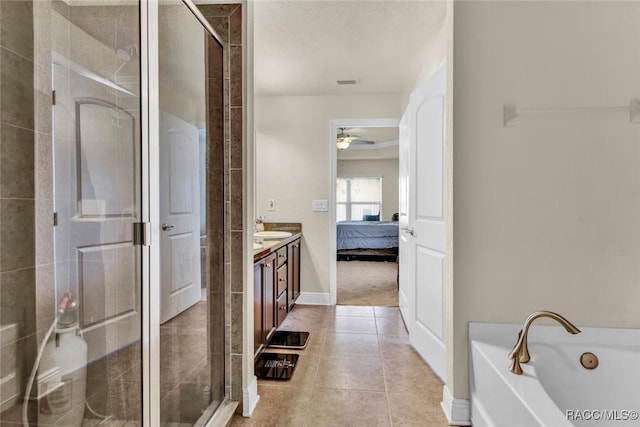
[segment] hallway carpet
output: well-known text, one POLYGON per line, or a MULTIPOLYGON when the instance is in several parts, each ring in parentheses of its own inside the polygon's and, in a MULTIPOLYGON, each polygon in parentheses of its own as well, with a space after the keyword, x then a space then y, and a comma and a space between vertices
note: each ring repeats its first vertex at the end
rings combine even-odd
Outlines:
POLYGON ((337 303, 343 305, 390 306, 398 306, 397 266, 396 262, 352 261, 337 261, 337 303))

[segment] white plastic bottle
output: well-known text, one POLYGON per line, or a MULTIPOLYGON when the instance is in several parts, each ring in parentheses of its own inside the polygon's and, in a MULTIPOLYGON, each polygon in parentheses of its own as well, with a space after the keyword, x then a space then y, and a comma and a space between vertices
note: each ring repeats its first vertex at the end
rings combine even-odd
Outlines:
POLYGON ((66 426, 81 426, 83 422, 86 397, 86 378, 88 354, 88 348, 86 342, 78 334, 77 324, 69 327, 57 329, 55 338, 48 343, 45 351, 49 356, 53 353, 55 362, 60 371, 61 380, 64 385, 42 397, 39 402, 38 422, 45 425, 58 423, 62 423, 66 426))

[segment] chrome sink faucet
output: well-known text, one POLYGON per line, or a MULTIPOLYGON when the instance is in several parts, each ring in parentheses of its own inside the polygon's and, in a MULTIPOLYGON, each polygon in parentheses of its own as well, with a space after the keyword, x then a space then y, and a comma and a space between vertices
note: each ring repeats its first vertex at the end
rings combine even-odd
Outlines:
POLYGON ((522 328, 518 334, 518 339, 513 349, 509 354, 509 358, 512 362, 509 369, 513 374, 521 375, 523 372, 520 364, 529 362, 530 358, 527 341, 529 327, 534 320, 540 317, 547 317, 555 320, 563 326, 568 333, 575 334, 580 333, 580 330, 565 318, 559 314, 549 311, 536 311, 527 317, 522 328))

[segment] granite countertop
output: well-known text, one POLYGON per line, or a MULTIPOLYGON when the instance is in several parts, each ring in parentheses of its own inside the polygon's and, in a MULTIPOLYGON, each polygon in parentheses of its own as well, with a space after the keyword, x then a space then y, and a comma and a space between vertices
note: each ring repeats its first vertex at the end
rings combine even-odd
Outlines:
POLYGON ((254 262, 274 252, 292 242, 302 237, 302 228, 300 223, 264 223, 264 227, 265 231, 286 231, 292 233, 292 235, 286 238, 278 239, 267 239, 255 238, 254 242, 262 244, 262 248, 253 251, 254 262))

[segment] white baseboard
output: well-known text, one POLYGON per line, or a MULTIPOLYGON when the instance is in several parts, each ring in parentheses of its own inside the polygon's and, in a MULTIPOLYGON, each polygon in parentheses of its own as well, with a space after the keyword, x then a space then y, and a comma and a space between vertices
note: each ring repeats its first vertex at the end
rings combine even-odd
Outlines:
POLYGON ((258 388, 257 377, 253 376, 252 380, 248 387, 244 390, 243 395, 243 411, 242 413, 243 417, 250 417, 252 414, 260 398, 258 394, 258 388))
POLYGON ((455 399, 446 384, 443 388, 443 401, 441 402, 441 406, 450 425, 461 426, 471 426, 470 417, 470 404, 468 399, 455 399))
POLYGON ((331 300, 331 294, 327 293, 302 292, 301 292, 297 300, 296 299, 296 304, 307 305, 332 305, 331 300))

